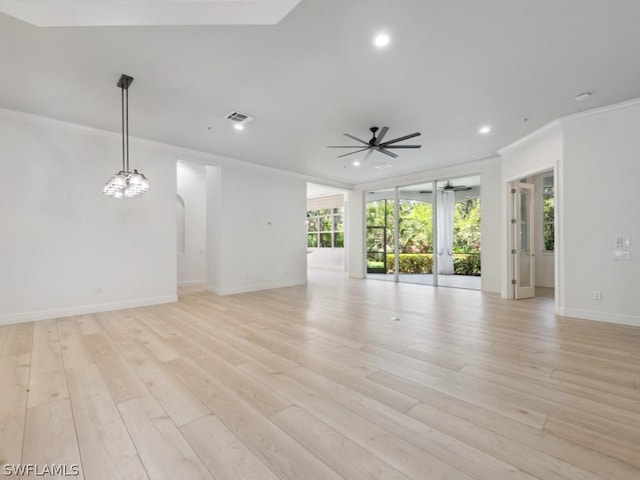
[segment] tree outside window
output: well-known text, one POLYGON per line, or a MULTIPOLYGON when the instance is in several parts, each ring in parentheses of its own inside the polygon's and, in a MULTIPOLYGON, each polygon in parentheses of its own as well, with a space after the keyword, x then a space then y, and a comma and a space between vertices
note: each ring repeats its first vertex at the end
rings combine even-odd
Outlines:
POLYGON ((344 248, 344 230, 343 207, 326 209, 312 210, 307 212, 307 226, 308 248, 344 248))
POLYGON ((544 250, 547 251, 554 251, 555 233, 554 220, 555 214, 554 181, 554 176, 547 176, 543 178, 542 192, 543 200, 543 228, 544 250))

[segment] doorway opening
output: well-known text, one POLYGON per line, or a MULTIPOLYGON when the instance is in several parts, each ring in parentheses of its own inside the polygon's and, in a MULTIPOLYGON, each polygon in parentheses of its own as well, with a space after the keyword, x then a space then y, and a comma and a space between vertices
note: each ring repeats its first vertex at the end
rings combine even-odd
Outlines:
POLYGON ((530 298, 537 296, 555 297, 556 245, 556 180, 553 169, 548 169, 511 183, 510 214, 510 266, 512 291, 510 296, 515 299, 530 298))
POLYGON ((176 161, 177 219, 177 282, 179 294, 198 288, 203 289, 206 283, 207 240, 206 235, 207 224, 206 211, 206 169, 204 165, 180 159, 176 161))
POLYGON ((347 267, 347 260, 345 249, 346 216, 345 207, 345 191, 336 188, 307 182, 307 202, 306 217, 307 239, 307 267, 340 271, 345 271, 347 267))

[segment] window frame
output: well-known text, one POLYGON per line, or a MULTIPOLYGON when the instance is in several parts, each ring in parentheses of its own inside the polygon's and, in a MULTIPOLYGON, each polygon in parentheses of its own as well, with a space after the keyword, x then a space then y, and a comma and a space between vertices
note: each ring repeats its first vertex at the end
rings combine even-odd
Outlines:
POLYGON ((541 182, 541 196, 542 206, 540 215, 542 228, 542 246, 543 244, 542 252, 554 253, 555 249, 555 212, 556 208, 555 185, 554 174, 550 174, 548 175, 544 175, 541 182), (545 204, 548 199, 552 199, 552 213, 550 219, 545 218, 545 204), (546 234, 548 225, 552 233, 551 241, 553 242, 553 249, 547 249, 546 234), (551 179, 548 185, 547 179, 551 179))
POLYGON ((334 207, 307 211, 307 248, 344 248, 344 207, 334 207), (315 238, 315 241, 310 241, 311 238, 315 238))

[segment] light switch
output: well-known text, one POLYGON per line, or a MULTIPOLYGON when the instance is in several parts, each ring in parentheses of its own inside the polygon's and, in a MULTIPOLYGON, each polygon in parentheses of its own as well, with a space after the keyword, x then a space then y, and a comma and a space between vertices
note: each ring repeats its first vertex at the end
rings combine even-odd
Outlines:
POLYGON ((630 259, 630 252, 627 250, 619 250, 617 249, 613 251, 613 256, 614 260, 619 261, 617 260, 624 261, 629 261, 630 259))

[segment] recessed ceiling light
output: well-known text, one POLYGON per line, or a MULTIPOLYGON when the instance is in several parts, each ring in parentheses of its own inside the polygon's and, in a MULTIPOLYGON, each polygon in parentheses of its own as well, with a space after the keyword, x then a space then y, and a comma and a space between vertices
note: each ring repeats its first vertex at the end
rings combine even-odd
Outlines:
POLYGON ((491 127, 487 125, 484 126, 483 126, 479 129, 479 133, 485 135, 491 132, 491 127))
POLYGON ((244 125, 239 123, 235 123, 237 124, 234 124, 234 128, 239 131, 244 130, 244 125))
POLYGON ((387 46, 390 42, 390 38, 388 34, 384 33, 379 33, 381 34, 376 35, 373 42, 376 47, 383 47, 387 46))
POLYGON ((576 96, 574 98, 575 101, 580 102, 587 100, 593 94, 590 92, 584 92, 580 94, 579 94, 576 96))
POLYGON ((354 160, 352 164, 354 166, 360 166, 360 161, 356 160, 354 160))

